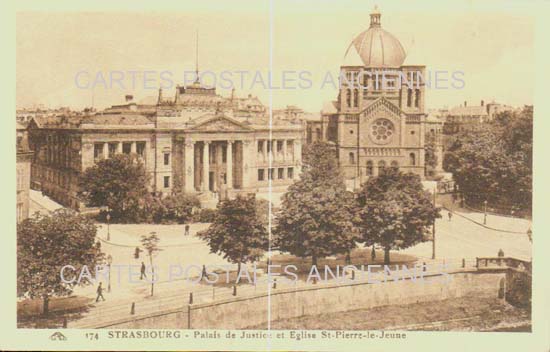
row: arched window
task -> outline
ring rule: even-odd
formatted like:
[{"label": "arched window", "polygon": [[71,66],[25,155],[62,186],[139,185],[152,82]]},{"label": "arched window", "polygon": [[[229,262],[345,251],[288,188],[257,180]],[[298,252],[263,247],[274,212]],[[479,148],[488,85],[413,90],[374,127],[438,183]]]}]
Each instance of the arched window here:
[{"label": "arched window", "polygon": [[350,152],[349,155],[349,163],[351,164],[355,164],[355,156],[353,152]]},{"label": "arched window", "polygon": [[394,160],[394,161],[391,162],[391,168],[395,170],[399,170],[399,166],[398,162]]},{"label": "arched window", "polygon": [[412,89],[409,88],[407,91],[407,107],[411,107],[412,105]]},{"label": "arched window", "polygon": [[358,89],[354,89],[354,95],[353,99],[354,99],[353,103],[354,107],[358,107],[359,93]]},{"label": "arched window", "polygon": [[385,170],[386,165],[385,161],[382,160],[378,162],[378,171],[379,175],[383,173]]},{"label": "arched window", "polygon": [[366,172],[367,176],[372,176],[373,174],[373,162],[369,160],[368,162],[367,160],[366,167]]},{"label": "arched window", "polygon": [[415,166],[416,164],[416,157],[414,153],[410,153],[409,156],[410,160],[410,164],[411,166]]},{"label": "arched window", "polygon": [[421,90],[417,89],[415,91],[415,107],[419,107],[420,101],[420,91]]},{"label": "arched window", "polygon": [[346,99],[347,107],[351,107],[351,91],[352,90],[348,89],[346,91],[347,96]]}]

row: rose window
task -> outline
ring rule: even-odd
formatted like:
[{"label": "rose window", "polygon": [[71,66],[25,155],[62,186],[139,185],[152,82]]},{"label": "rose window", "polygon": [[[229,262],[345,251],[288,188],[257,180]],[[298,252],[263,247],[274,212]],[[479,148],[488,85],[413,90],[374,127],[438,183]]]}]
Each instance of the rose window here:
[{"label": "rose window", "polygon": [[392,122],[386,119],[378,119],[372,123],[371,127],[371,135],[373,139],[377,142],[382,143],[386,143],[390,141],[392,136],[395,131]]}]

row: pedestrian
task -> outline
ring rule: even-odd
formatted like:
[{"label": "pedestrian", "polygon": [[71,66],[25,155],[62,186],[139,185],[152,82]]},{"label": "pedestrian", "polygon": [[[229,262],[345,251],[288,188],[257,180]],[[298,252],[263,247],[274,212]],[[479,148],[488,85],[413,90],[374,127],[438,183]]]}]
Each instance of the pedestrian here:
[{"label": "pedestrian", "polygon": [[190,232],[190,226],[191,225],[187,224],[185,226],[185,236],[189,236]]},{"label": "pedestrian", "polygon": [[448,211],[448,220],[451,221],[452,217],[452,212],[450,211]]},{"label": "pedestrian", "polygon": [[140,253],[141,251],[139,247],[137,247],[135,248],[134,257],[135,259],[139,259]]},{"label": "pedestrian", "polygon": [[96,302],[98,302],[100,297],[101,297],[104,302],[105,300],[105,299],[103,295],[103,291],[102,282],[99,283],[96,293],[97,292]]},{"label": "pedestrian", "polygon": [[203,265],[201,275],[201,281],[205,277],[208,282],[209,278],[208,273],[207,273],[205,265]]},{"label": "pedestrian", "polygon": [[141,273],[140,280],[143,280],[144,277],[147,278],[145,271],[146,271],[146,267],[143,261],[141,264]]}]

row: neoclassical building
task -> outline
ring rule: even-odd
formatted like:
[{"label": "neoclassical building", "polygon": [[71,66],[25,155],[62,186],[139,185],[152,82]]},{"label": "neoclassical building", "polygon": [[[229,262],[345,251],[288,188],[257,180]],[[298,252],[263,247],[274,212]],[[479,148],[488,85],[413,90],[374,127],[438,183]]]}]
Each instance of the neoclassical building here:
[{"label": "neoclassical building", "polygon": [[203,202],[213,206],[220,197],[250,192],[257,193],[267,192],[270,181],[275,191],[282,191],[297,178],[300,172],[303,125],[291,121],[273,120],[271,129],[264,107],[259,106],[254,98],[238,99],[220,97],[213,89],[203,87],[197,82],[189,87],[178,87],[174,101],[165,99],[159,90],[158,104],[151,106],[136,105],[130,102],[92,115],[41,117],[33,118],[29,124],[29,138],[31,147],[35,152],[31,171],[32,185],[62,204],[77,209],[83,206],[77,196],[79,175],[86,169],[102,159],[109,158],[118,153],[136,153],[142,158],[151,177],[150,191],[159,194],[169,194],[178,189],[198,195]]},{"label": "neoclassical building", "polygon": [[426,133],[434,133],[438,142],[438,151],[441,155],[440,139],[441,125],[428,120],[425,111],[425,85],[422,78],[425,77],[425,66],[405,64],[406,52],[397,38],[381,27],[381,14],[376,10],[370,16],[370,27],[356,36],[347,49],[343,64],[340,69],[341,83],[337,100],[325,104],[321,113],[321,122],[317,124],[309,124],[308,132],[312,140],[321,139],[332,141],[336,146],[340,165],[349,183],[356,187],[370,176],[377,175],[382,168],[393,167],[412,172],[424,177]]}]

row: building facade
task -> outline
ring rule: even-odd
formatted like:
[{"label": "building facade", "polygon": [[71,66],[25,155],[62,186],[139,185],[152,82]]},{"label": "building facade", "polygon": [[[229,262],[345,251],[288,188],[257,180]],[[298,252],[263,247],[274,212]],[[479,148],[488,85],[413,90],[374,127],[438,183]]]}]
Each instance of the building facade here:
[{"label": "building facade", "polygon": [[[239,100],[220,97],[213,89],[201,87],[197,82],[187,88],[178,87],[174,101],[164,99],[160,90],[157,106],[141,106],[128,102],[97,114],[85,116],[60,116],[32,119],[28,126],[31,146],[36,153],[32,165],[32,185],[60,203],[78,210],[82,205],[78,196],[78,181],[81,173],[102,159],[109,158],[120,153],[135,153],[141,157],[151,178],[150,191],[159,195],[166,195],[178,190],[197,194],[204,204],[214,205],[221,197],[232,196],[238,193],[266,192],[271,181],[274,190],[283,190],[297,178],[300,172],[303,129],[302,124],[289,121],[274,120],[270,129],[269,119],[253,101],[251,97]],[[251,108],[247,112],[247,99]]]},{"label": "building facade", "polygon": [[[370,176],[374,176],[387,167],[395,167],[407,172],[412,172],[424,177],[425,169],[426,114],[425,109],[425,66],[417,65],[405,65],[406,53],[398,39],[381,27],[381,15],[376,9],[370,16],[370,27],[355,38],[347,50],[343,64],[340,69],[340,88],[337,100],[325,104],[322,111],[321,124],[312,123],[308,126],[312,141],[321,138],[335,143],[340,165],[346,178],[356,188]],[[435,132],[439,133],[440,129],[434,128]]]},{"label": "building facade", "polygon": [[29,149],[27,132],[24,126],[17,122],[16,130],[17,128],[16,163],[16,219],[18,223],[29,217],[30,187],[31,161],[33,153]]}]

